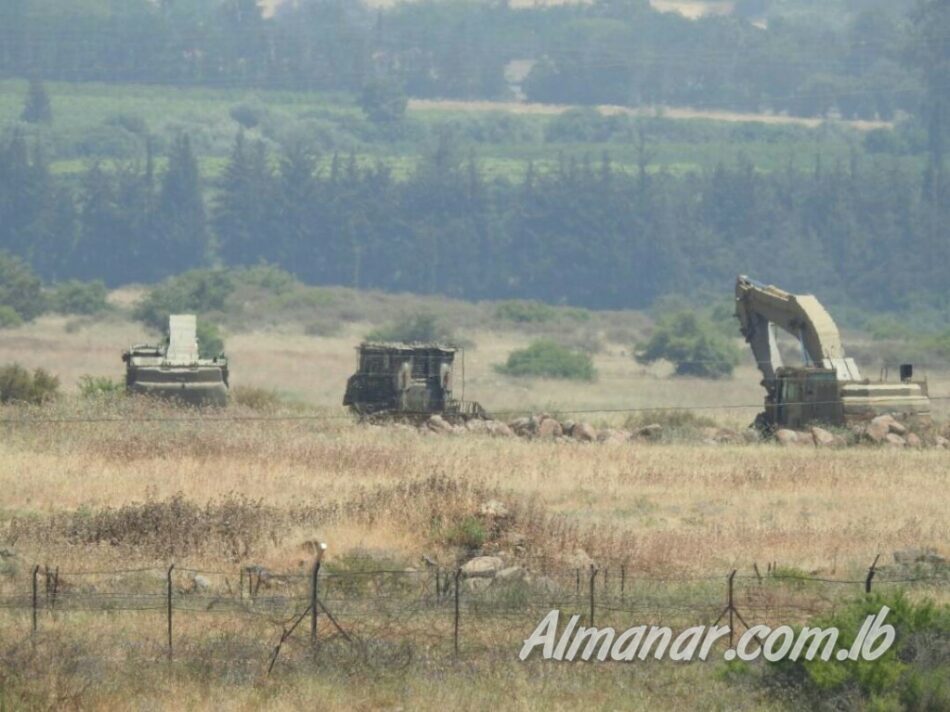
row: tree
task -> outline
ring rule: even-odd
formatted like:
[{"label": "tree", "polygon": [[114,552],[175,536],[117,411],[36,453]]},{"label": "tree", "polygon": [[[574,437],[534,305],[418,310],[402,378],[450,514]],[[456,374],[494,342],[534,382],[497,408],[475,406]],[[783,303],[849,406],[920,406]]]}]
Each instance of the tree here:
[{"label": "tree", "polygon": [[374,79],[363,86],[359,104],[369,120],[378,124],[394,124],[400,122],[404,117],[408,103],[408,98],[403,88],[393,80]]},{"label": "tree", "polygon": [[49,123],[52,121],[52,112],[50,100],[42,81],[37,78],[32,78],[29,83],[29,86],[24,108],[21,114],[21,119],[26,122],[34,124]]},{"label": "tree", "polygon": [[40,280],[34,273],[30,267],[17,257],[0,250],[0,305],[12,308],[22,320],[31,320],[45,311],[45,301]]},{"label": "tree", "polygon": [[712,322],[699,316],[693,312],[678,312],[660,319],[652,336],[636,355],[636,361],[647,364],[660,360],[673,362],[677,375],[690,375],[708,378],[720,378],[730,376],[739,359],[738,347],[726,336],[717,332]]},{"label": "tree", "polygon": [[170,152],[168,167],[162,179],[156,218],[158,233],[152,241],[150,258],[155,266],[155,276],[174,274],[201,265],[207,258],[208,239],[204,201],[197,160],[194,154],[188,134],[182,134],[175,139]]},{"label": "tree", "polygon": [[248,265],[274,256],[271,251],[275,240],[261,240],[262,236],[270,235],[273,227],[270,223],[273,200],[273,178],[263,142],[257,141],[248,144],[243,129],[237,133],[230,159],[221,180],[220,191],[214,204],[213,222],[223,255],[229,264]]}]

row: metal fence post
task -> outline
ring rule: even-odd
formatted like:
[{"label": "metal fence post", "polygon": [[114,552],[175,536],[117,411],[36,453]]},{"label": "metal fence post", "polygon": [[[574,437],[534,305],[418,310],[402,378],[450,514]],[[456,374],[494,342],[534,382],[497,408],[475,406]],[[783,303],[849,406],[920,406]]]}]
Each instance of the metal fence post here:
[{"label": "metal fence post", "polygon": [[621,602],[625,600],[626,569],[626,564],[622,564],[620,570],[620,596]]},{"label": "metal fence post", "polygon": [[172,563],[167,572],[167,654],[169,663],[173,660],[173,584],[172,575],[176,565]]},{"label": "metal fence post", "polygon": [[460,588],[461,568],[458,568],[455,573],[454,582],[454,629],[453,633],[454,651],[455,656],[458,657],[459,653],[460,616]]},{"label": "metal fence post", "polygon": [[35,638],[38,626],[38,578],[40,567],[39,565],[35,565],[33,570],[32,579],[32,634]]},{"label": "metal fence post", "polygon": [[865,582],[865,593],[870,595],[872,588],[872,581],[875,575],[876,571],[876,565],[880,557],[879,553],[874,560],[869,568],[867,576]]},{"label": "metal fence post", "polygon": [[318,578],[321,565],[321,557],[318,556],[314,564],[312,571],[310,596],[311,624],[310,636],[312,645],[317,645],[318,615]]},{"label": "metal fence post", "polygon": [[736,574],[736,570],[733,570],[728,577],[727,594],[727,601],[729,620],[729,635],[730,647],[733,647],[734,610],[734,578]]},{"label": "metal fence post", "polygon": [[590,626],[594,627],[595,621],[595,589],[597,570],[592,563],[590,566],[589,593],[589,606]]}]

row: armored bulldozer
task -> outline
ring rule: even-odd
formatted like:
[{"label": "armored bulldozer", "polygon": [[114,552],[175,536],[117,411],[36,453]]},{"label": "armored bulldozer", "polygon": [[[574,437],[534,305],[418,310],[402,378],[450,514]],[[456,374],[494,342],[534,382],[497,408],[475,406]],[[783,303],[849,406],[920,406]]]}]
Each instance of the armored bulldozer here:
[{"label": "armored bulldozer", "polygon": [[196,406],[223,406],[228,403],[229,379],[228,361],[223,355],[210,359],[201,359],[199,354],[196,317],[192,315],[172,315],[169,319],[169,332],[167,342],[157,345],[141,344],[132,346],[121,356],[126,365],[126,392],[165,398]]},{"label": "armored bulldozer", "polygon": [[457,399],[454,395],[454,362],[459,349],[433,344],[397,344],[363,343],[357,349],[357,372],[348,379],[343,404],[363,418],[420,421],[437,414],[455,422],[476,418],[486,418],[487,414],[478,403]]},{"label": "armored bulldozer", "polygon": [[[798,295],[740,276],[736,283],[736,313],[742,333],[751,347],[763,377],[762,384],[766,390],[765,411],[757,417],[755,425],[760,429],[797,428],[816,423],[841,426],[869,420],[878,415],[891,414],[904,419],[926,422],[932,416],[926,381],[914,379],[913,365],[901,364],[899,382],[889,382],[884,378],[875,382],[862,377],[854,360],[846,356],[837,326],[820,302],[812,295]],[[775,336],[779,327],[800,341],[803,365],[785,366]]]}]

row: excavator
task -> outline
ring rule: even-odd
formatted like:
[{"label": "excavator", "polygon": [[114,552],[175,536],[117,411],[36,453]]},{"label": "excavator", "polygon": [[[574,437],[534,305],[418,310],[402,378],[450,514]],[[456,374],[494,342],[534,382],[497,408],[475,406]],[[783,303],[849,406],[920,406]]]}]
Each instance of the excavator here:
[{"label": "excavator", "polygon": [[[845,426],[888,413],[904,419],[929,421],[931,411],[926,381],[915,381],[912,364],[900,365],[900,382],[872,381],[862,377],[854,360],[846,356],[837,326],[822,304],[812,295],[795,295],[775,287],[757,282],[746,276],[738,276],[735,289],[735,307],[742,334],[750,345],[763,378],[762,385],[766,388],[765,411],[756,418],[755,426],[764,432],[784,428],[795,429],[818,423],[835,426]],[[775,334],[778,327],[800,341],[803,365],[785,366]]]}]

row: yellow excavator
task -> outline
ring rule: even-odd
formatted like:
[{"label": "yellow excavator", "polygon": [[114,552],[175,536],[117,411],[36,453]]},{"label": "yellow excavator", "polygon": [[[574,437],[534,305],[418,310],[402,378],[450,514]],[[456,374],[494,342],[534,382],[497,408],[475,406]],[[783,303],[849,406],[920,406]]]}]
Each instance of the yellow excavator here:
[{"label": "yellow excavator", "polygon": [[[750,345],[763,378],[762,385],[766,388],[765,411],[756,418],[756,426],[763,430],[798,428],[817,423],[840,426],[868,420],[880,414],[891,414],[904,419],[929,420],[931,411],[926,381],[914,380],[913,365],[901,364],[899,382],[871,381],[862,377],[853,359],[846,356],[837,326],[820,302],[813,295],[795,295],[773,286],[760,283],[741,275],[736,280],[735,307],[742,334]],[[799,366],[785,366],[775,336],[778,327],[800,341],[804,363]]]}]

